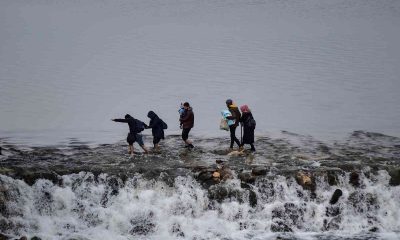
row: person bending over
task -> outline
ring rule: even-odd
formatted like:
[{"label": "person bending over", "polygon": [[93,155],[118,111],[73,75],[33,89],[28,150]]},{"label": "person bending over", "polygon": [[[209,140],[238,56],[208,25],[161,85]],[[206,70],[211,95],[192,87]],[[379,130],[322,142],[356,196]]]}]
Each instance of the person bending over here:
[{"label": "person bending over", "polygon": [[124,119],[112,119],[112,121],[117,122],[128,123],[129,128],[129,132],[127,136],[128,148],[128,152],[132,157],[134,154],[133,142],[137,142],[144,151],[146,153],[148,153],[148,149],[145,147],[142,134],[140,134],[145,128],[149,127],[141,121],[134,118],[128,114],[126,114]]}]

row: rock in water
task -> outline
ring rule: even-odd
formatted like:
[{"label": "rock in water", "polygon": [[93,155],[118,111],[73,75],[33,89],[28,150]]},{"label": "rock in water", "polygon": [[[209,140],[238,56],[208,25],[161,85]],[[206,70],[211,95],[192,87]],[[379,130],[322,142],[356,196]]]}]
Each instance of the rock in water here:
[{"label": "rock in water", "polygon": [[245,155],[244,151],[233,151],[227,154],[229,156],[244,156]]},{"label": "rock in water", "polygon": [[359,187],[360,185],[360,181],[359,177],[360,178],[358,173],[356,172],[352,172],[350,175],[349,183],[355,187]]},{"label": "rock in water", "polygon": [[306,174],[301,172],[297,174],[296,179],[299,184],[299,185],[303,186],[307,185],[311,185],[312,184],[312,180],[311,180],[310,176],[309,176]]},{"label": "rock in water", "polygon": [[216,171],[216,173],[215,171],[212,175],[213,178],[220,178],[220,173]]},{"label": "rock in water", "polygon": [[338,189],[337,188],[332,196],[331,201],[330,199],[330,204],[332,205],[337,203],[339,199],[343,194],[342,190]]},{"label": "rock in water", "polygon": [[5,235],[1,233],[0,234],[0,240],[6,240],[11,239]]},{"label": "rock in water", "polygon": [[266,175],[267,173],[267,168],[263,167],[259,166],[261,167],[256,167],[252,169],[252,174],[256,176]]}]

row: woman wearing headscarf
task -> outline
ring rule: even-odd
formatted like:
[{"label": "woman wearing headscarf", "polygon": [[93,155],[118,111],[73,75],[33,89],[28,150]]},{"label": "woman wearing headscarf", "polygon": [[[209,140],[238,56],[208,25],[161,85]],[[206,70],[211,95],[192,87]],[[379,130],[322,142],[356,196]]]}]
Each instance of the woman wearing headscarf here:
[{"label": "woman wearing headscarf", "polygon": [[243,139],[241,145],[242,148],[245,144],[250,144],[251,148],[251,151],[255,151],[254,142],[254,132],[256,125],[256,123],[251,112],[251,111],[247,105],[242,105],[240,108],[242,115],[240,119],[240,121],[243,127]]},{"label": "woman wearing headscarf", "polygon": [[167,127],[163,120],[160,119],[153,111],[149,111],[147,115],[150,119],[149,126],[147,127],[152,129],[152,130],[154,149],[158,150],[159,148],[159,143],[161,139],[164,139],[164,129],[168,128]]}]

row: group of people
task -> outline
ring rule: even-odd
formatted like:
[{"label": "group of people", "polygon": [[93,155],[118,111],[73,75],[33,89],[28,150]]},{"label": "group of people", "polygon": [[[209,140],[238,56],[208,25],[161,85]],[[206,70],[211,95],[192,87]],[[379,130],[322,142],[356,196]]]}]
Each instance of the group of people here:
[{"label": "group of people", "polygon": [[[243,149],[244,144],[250,144],[251,148],[251,151],[255,151],[254,142],[254,137],[255,121],[249,108],[246,104],[240,107],[240,109],[235,105],[231,99],[227,99],[226,103],[229,112],[222,117],[229,127],[231,141],[230,148],[232,150],[235,142],[238,146],[239,150]],[[150,120],[148,125],[141,121],[132,117],[131,115],[126,114],[124,119],[112,119],[112,121],[126,123],[128,123],[129,128],[129,132],[127,136],[128,148],[128,154],[134,155],[133,143],[137,142],[146,154],[149,152],[148,148],[145,146],[141,132],[146,129],[152,129],[154,150],[159,150],[159,144],[161,140],[165,138],[164,130],[168,128],[167,124],[163,120],[159,118],[157,114],[150,110],[147,115]],[[189,140],[189,133],[194,126],[194,115],[193,110],[189,103],[185,101],[180,107],[178,111],[179,115],[180,128],[182,129],[182,139],[185,143],[185,147],[190,149],[194,148],[192,141]],[[243,128],[243,137],[240,142],[236,136],[236,129],[240,123]]]}]

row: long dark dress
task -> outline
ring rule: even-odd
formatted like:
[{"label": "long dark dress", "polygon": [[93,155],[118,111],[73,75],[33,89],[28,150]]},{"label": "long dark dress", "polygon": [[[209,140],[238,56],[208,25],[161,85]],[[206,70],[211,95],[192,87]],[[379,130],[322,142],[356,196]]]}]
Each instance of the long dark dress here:
[{"label": "long dark dress", "polygon": [[254,119],[251,112],[244,112],[241,117],[239,121],[243,123],[243,140],[242,144],[253,144],[254,142],[254,128],[250,127],[245,123],[247,123],[249,119]]}]

